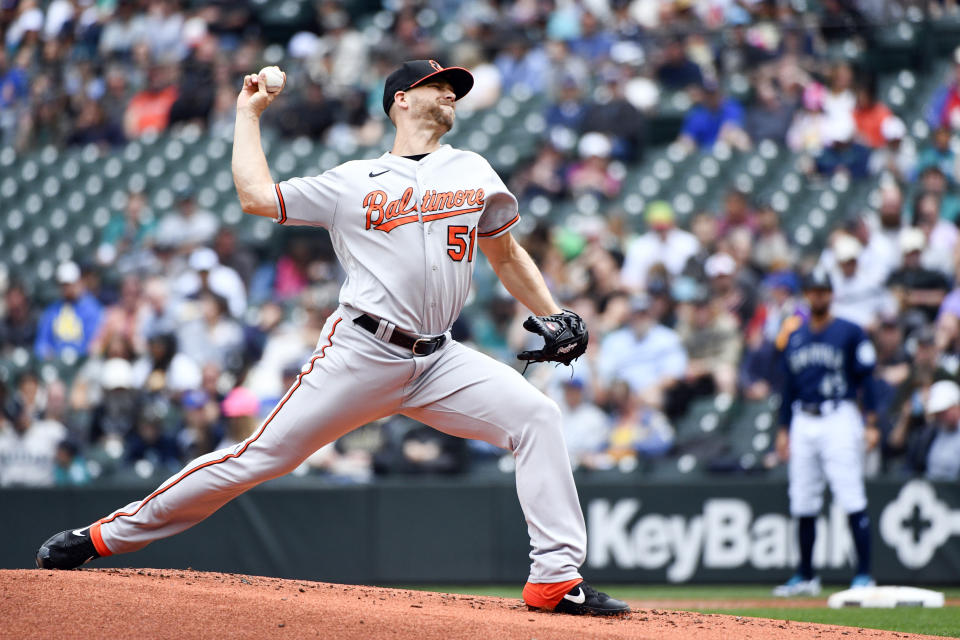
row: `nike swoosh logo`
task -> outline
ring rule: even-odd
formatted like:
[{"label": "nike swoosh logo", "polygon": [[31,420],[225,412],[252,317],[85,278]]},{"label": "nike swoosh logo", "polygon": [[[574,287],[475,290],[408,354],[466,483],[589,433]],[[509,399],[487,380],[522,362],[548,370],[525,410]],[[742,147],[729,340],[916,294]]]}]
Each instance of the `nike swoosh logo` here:
[{"label": "nike swoosh logo", "polygon": [[377,177],[386,173],[390,171],[389,169],[377,173],[371,172],[367,175],[371,178]]},{"label": "nike swoosh logo", "polygon": [[86,535],[82,532],[85,530],[81,529],[77,529],[72,531],[73,534],[79,537],[83,537]]},{"label": "nike swoosh logo", "polygon": [[585,601],[585,593],[579,587],[578,590],[577,595],[565,594],[564,599],[568,600],[576,604],[583,604]]}]

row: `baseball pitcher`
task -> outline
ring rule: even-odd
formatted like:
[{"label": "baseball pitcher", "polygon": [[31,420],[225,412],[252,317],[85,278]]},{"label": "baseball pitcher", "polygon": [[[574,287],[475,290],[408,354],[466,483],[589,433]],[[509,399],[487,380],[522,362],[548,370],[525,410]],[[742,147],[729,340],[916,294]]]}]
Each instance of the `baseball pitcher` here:
[{"label": "baseball pitcher", "polygon": [[71,569],[94,558],[134,551],[153,541],[183,531],[254,485],[290,472],[317,449],[361,425],[398,412],[452,435],[483,440],[512,451],[516,459],[516,485],[532,545],[530,574],[522,596],[531,608],[578,614],[620,614],[630,611],[626,604],[594,590],[584,582],[578,570],[585,558],[586,530],[562,435],[559,408],[513,369],[451,339],[449,330],[468,297],[476,252],[482,251],[509,292],[534,313],[523,326],[545,338],[545,349],[518,354],[522,360],[569,362],[585,352],[588,332],[578,315],[559,309],[534,263],[509,232],[519,219],[517,201],[483,157],[439,142],[455,120],[455,102],[471,89],[474,77],[463,68],[445,68],[431,59],[406,62],[387,77],[382,106],[397,130],[392,150],[375,159],[346,162],[320,175],[273,183],[260,142],[260,117],[282,90],[283,81],[269,91],[266,73],[246,76],[238,98],[232,165],[238,197],[245,213],[272,218],[279,224],[325,227],[347,275],[341,290],[339,308],[329,317],[314,354],[265,422],[245,442],[195,459],[149,495],[82,528],[58,533],[41,546],[36,561],[41,568]]}]

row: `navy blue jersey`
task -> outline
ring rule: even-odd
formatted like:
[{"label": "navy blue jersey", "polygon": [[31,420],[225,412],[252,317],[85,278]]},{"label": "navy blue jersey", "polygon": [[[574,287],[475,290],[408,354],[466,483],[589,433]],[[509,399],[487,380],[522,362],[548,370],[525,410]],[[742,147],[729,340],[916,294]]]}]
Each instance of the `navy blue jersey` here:
[{"label": "navy blue jersey", "polygon": [[826,327],[815,333],[807,321],[790,334],[781,352],[781,362],[784,374],[781,392],[780,425],[789,425],[792,418],[792,406],[795,401],[819,405],[826,400],[857,400],[859,392],[864,390],[861,398],[864,411],[871,412],[876,408],[870,380],[876,359],[874,346],[862,328],[855,324],[839,318],[833,318]]}]

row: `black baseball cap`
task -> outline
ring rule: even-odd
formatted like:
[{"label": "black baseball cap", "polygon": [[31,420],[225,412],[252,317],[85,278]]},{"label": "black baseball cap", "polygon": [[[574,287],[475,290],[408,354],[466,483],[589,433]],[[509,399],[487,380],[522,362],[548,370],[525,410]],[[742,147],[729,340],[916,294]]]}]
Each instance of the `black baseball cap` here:
[{"label": "black baseball cap", "polygon": [[434,60],[414,60],[405,62],[386,78],[383,99],[383,107],[388,116],[396,91],[406,91],[430,80],[442,79],[450,83],[458,100],[467,94],[471,89],[474,83],[473,75],[466,69],[459,67],[444,67]]},{"label": "black baseball cap", "polygon": [[823,269],[815,269],[804,278],[803,283],[803,290],[823,290],[832,291],[832,283],[828,274]]}]

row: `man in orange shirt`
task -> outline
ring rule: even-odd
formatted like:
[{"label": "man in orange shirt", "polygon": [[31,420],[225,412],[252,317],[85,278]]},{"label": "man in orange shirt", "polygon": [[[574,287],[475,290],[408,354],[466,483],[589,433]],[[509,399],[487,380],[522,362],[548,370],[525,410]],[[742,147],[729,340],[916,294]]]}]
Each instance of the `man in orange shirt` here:
[{"label": "man in orange shirt", "polygon": [[162,131],[167,127],[171,108],[178,96],[177,86],[171,81],[171,73],[162,67],[154,67],[149,70],[147,87],[133,96],[128,105],[124,117],[124,129],[127,139],[133,139],[138,137],[148,130]]},{"label": "man in orange shirt", "polygon": [[882,123],[889,117],[893,116],[892,111],[884,104],[877,99],[876,79],[868,78],[861,82],[856,89],[856,102],[853,114],[859,136],[865,145],[875,149],[885,146],[886,142],[882,133]]}]

